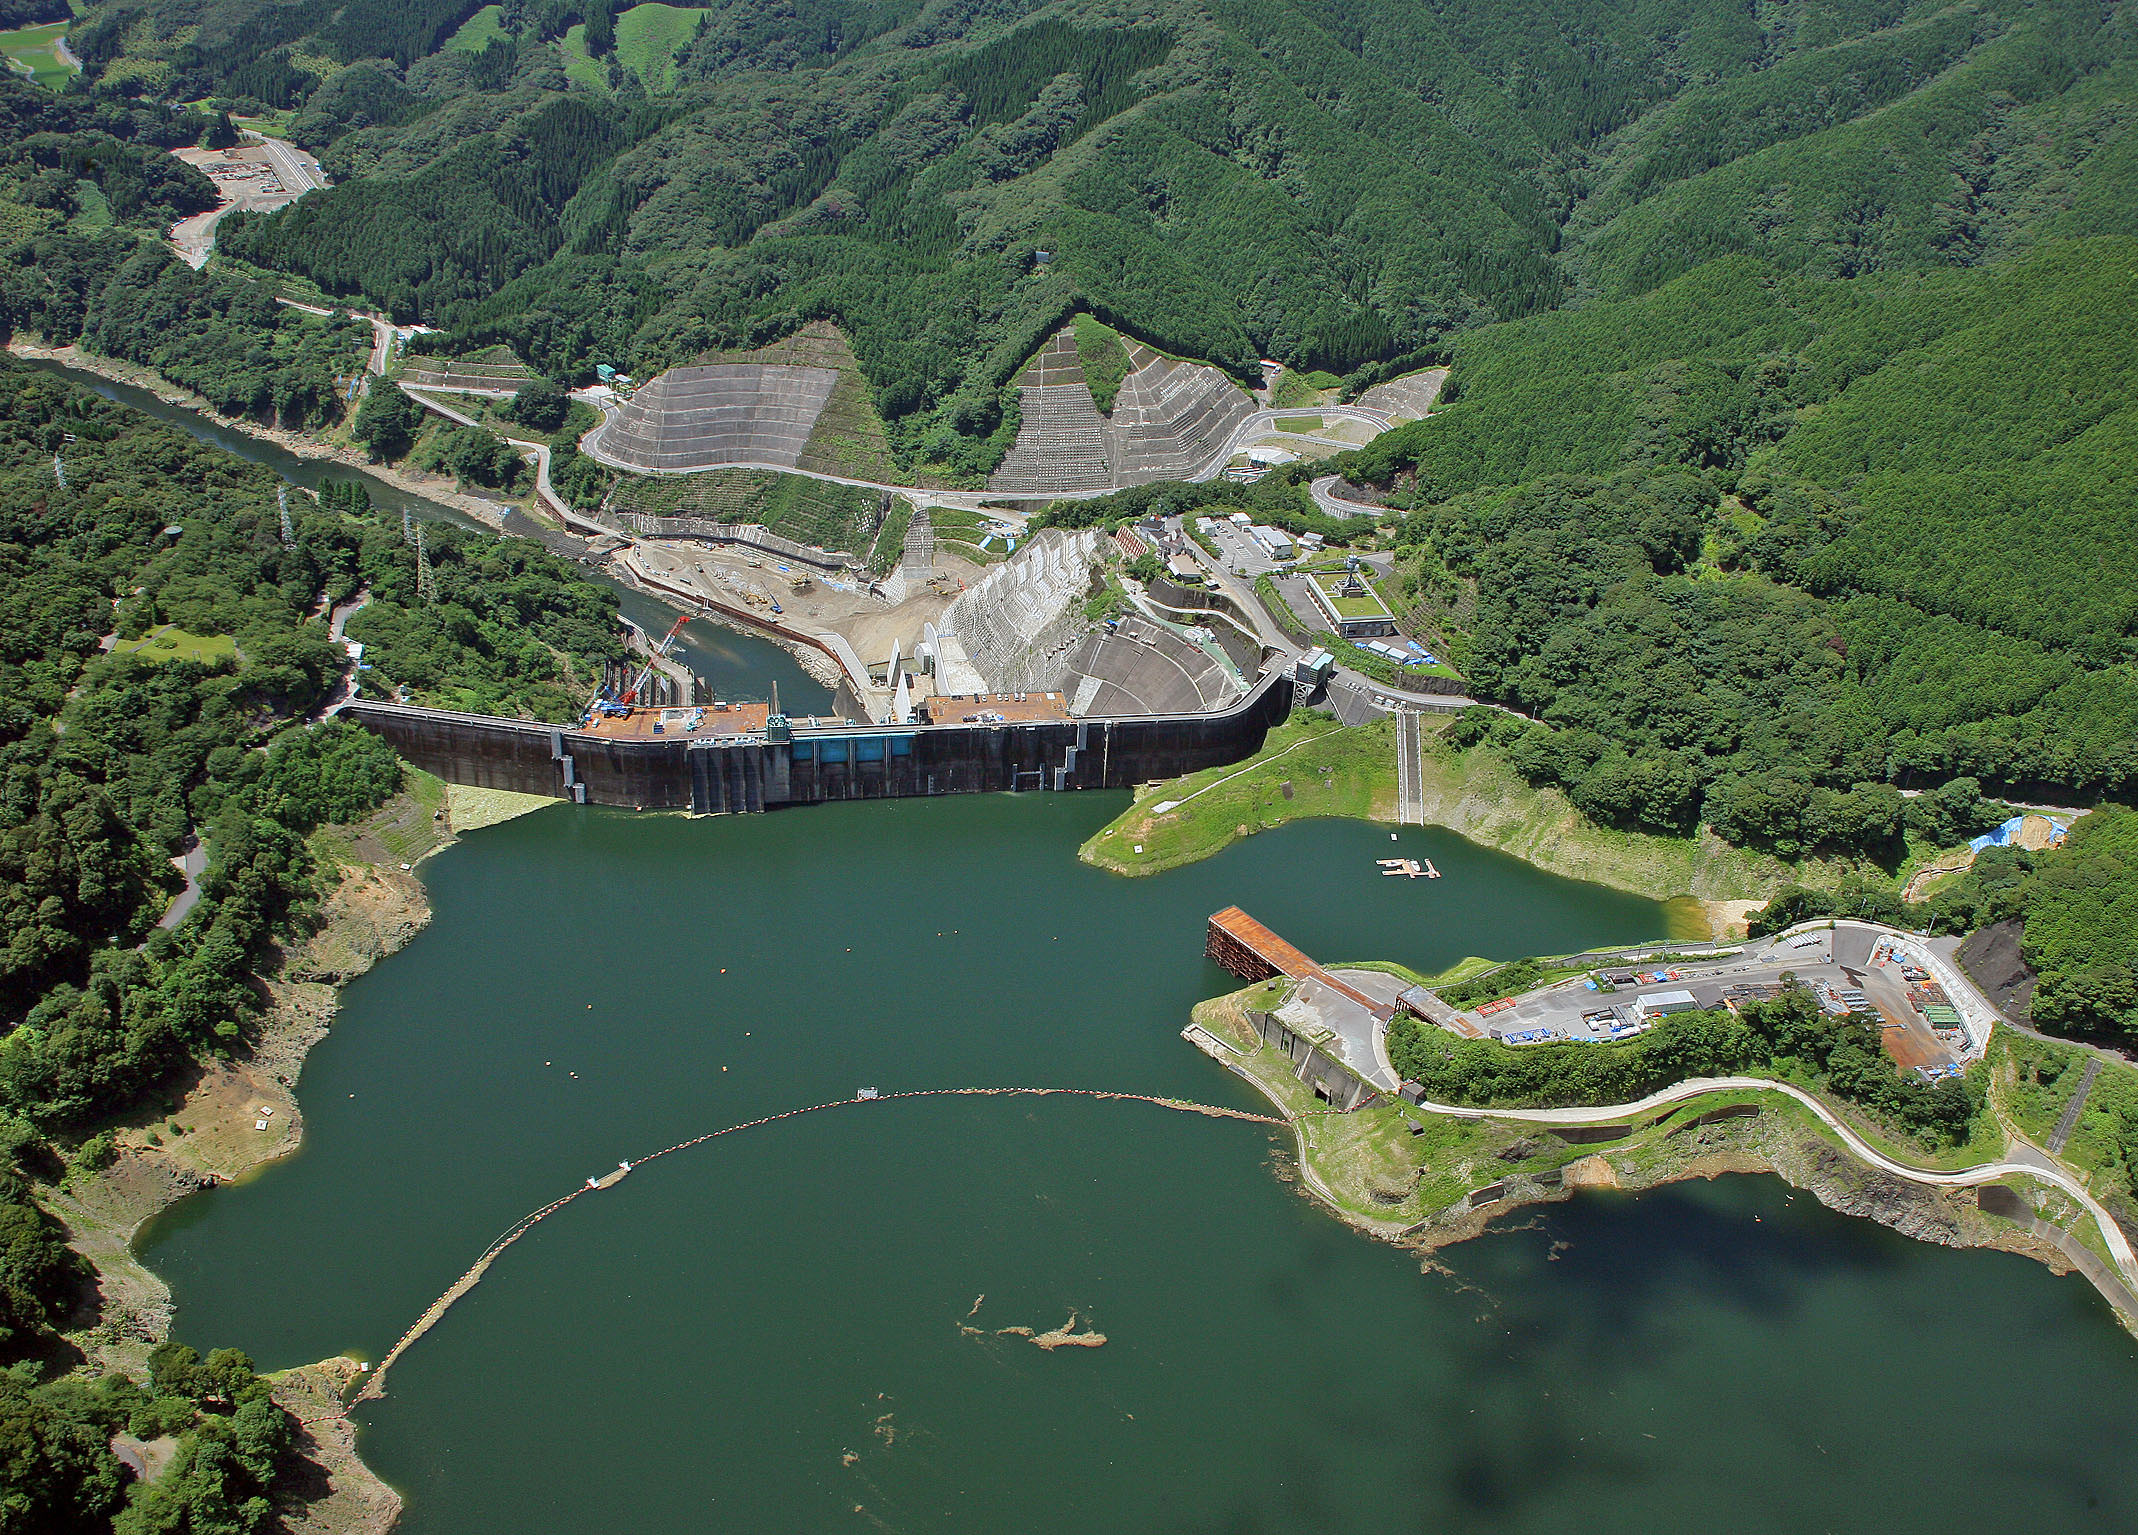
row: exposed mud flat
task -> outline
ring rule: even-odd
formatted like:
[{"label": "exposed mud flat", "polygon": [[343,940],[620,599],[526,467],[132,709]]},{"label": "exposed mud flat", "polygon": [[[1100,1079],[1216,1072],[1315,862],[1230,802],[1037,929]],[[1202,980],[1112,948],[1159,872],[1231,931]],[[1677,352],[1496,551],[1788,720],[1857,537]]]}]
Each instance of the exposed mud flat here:
[{"label": "exposed mud flat", "polygon": [[[298,1149],[303,1123],[294,1091],[307,1052],[327,1034],[338,1005],[337,987],[407,944],[431,919],[428,901],[417,879],[398,870],[355,865],[321,905],[322,925],[263,979],[271,1003],[244,1058],[204,1063],[162,1114],[145,1110],[118,1135],[118,1156],[104,1171],[40,1190],[40,1198],[68,1228],[69,1244],[93,1263],[97,1284],[68,1338],[93,1369],[145,1376],[147,1353],[169,1337],[173,1305],[167,1284],[133,1255],[132,1240],[146,1221],[183,1196],[243,1178]],[[311,1535],[381,1535],[397,1518],[401,1499],[356,1456],[354,1427],[342,1415],[342,1392],[356,1375],[356,1361],[333,1359],[277,1376],[274,1397],[297,1418],[302,1456],[275,1491],[282,1528]]]}]

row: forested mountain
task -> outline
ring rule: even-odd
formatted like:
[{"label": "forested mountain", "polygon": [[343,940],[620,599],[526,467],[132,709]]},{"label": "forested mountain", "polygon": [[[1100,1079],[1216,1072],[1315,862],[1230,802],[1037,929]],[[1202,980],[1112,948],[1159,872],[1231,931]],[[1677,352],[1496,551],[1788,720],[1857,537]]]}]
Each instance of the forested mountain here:
[{"label": "forested mountain", "polygon": [[1645,293],[1715,257],[1741,253],[1813,278],[1973,267],[2048,235],[2127,228],[2131,30],[2125,7],[2067,0],[1780,0],[1154,0],[724,0],[679,35],[602,4],[533,0],[479,7],[466,0],[99,0],[76,45],[104,87],[288,112],[343,185],[226,229],[226,249],[458,331],[470,345],[507,340],[543,371],[574,376],[600,358],[644,373],[710,348],[758,345],[816,317],[847,330],[903,452],[962,438],[946,456],[963,473],[983,469],[1004,383],[1043,334],[1086,309],[1162,347],[1248,373],[1258,355],[1347,373],[1426,358],[1469,329],[1586,300]]},{"label": "forested mountain", "polygon": [[1647,295],[1478,331],[1454,344],[1455,404],[1350,456],[1348,471],[1415,509],[1402,525],[1408,591],[1482,696],[1514,703],[1544,724],[1492,727],[1529,777],[1562,785],[1598,819],[1682,830],[1702,819],[1732,840],[1796,850],[1898,848],[1903,802],[1888,786],[1970,778],[2054,795],[2127,795],[2138,786],[2138,602],[2129,477],[2138,404],[2138,239],[2106,236],[2054,243],[1980,270],[1818,282],[1743,256],[1711,263]]}]

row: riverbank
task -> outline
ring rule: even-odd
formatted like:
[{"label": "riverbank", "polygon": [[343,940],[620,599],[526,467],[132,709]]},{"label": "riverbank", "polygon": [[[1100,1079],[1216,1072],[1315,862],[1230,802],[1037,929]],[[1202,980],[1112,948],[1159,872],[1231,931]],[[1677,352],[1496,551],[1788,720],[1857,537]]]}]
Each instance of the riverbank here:
[{"label": "riverbank", "polygon": [[780,628],[749,624],[716,608],[694,601],[663,583],[646,579],[636,567],[624,560],[612,561],[608,572],[621,583],[678,612],[693,614],[694,620],[745,637],[774,644],[789,653],[807,676],[831,691],[852,681],[841,666],[822,648],[797,638]]},{"label": "riverbank", "polygon": [[[1606,828],[1588,820],[1558,790],[1533,788],[1497,756],[1480,747],[1458,752],[1438,746],[1443,722],[1424,719],[1418,800],[1424,820],[1549,872],[1664,901],[1689,896],[1701,902],[1714,936],[1741,932],[1746,914],[1789,885],[1832,886],[1857,867],[1845,861],[1812,859],[1794,863],[1730,845],[1704,828],[1691,837],[1666,837]],[[1270,734],[1262,752],[1248,761],[1139,789],[1133,805],[1079,848],[1081,860],[1121,875],[1156,874],[1212,856],[1240,838],[1306,817],[1343,816],[1391,824],[1398,822],[1397,741],[1393,717],[1345,728],[1330,717],[1302,711]]]},{"label": "riverbank", "polygon": [[366,453],[321,439],[313,434],[220,414],[207,399],[148,368],[87,352],[75,346],[51,347],[17,334],[7,344],[7,353],[18,358],[55,363],[152,393],[164,403],[196,411],[222,426],[258,438],[302,459],[335,463],[369,475],[411,495],[438,502],[497,532],[503,530],[503,504],[461,492],[455,479],[373,462]]},{"label": "riverbank", "polygon": [[1484,1234],[1524,1207],[1563,1201],[1584,1188],[1637,1192],[1728,1173],[1772,1173],[1839,1213],[1874,1220],[1914,1239],[1951,1247],[1978,1247],[2028,1256],[2060,1275],[2081,1271],[2112,1306],[2122,1326],[2138,1336],[2130,1288],[2083,1230],[2089,1213],[2063,1191],[2022,1173],[1957,1187],[1918,1182],[1863,1160],[1820,1115],[1780,1090],[1745,1083],[1691,1093],[1674,1103],[1572,1116],[1558,1126],[1490,1111],[1459,1114],[1382,1098],[1347,1114],[1332,1111],[1295,1077],[1284,1053],[1261,1043],[1246,1013],[1271,1001],[1268,982],[1199,1004],[1184,1035],[1205,1053],[1251,1084],[1288,1120],[1295,1136],[1292,1176],[1329,1211],[1356,1230],[1425,1255]]},{"label": "riverbank", "polygon": [[[315,856],[340,872],[312,934],[286,948],[261,980],[268,1006],[242,1057],[205,1062],[167,1097],[142,1109],[117,1135],[114,1160],[100,1172],[76,1172],[38,1193],[97,1272],[94,1308],[67,1337],[92,1369],[143,1376],[149,1351],[170,1336],[173,1308],[169,1287],[134,1254],[133,1243],[147,1221],[189,1194],[248,1179],[300,1149],[305,1125],[296,1090],[307,1055],[330,1032],[341,987],[405,946],[430,922],[430,904],[413,867],[463,834],[552,803],[519,795],[452,787],[414,776],[408,788],[362,824],[322,828],[311,841]],[[342,1404],[360,1374],[359,1361],[340,1356],[273,1376],[275,1398],[298,1423],[296,1459],[277,1482],[277,1502],[283,1528],[322,1535],[384,1535],[399,1516],[401,1497],[362,1463]]]}]

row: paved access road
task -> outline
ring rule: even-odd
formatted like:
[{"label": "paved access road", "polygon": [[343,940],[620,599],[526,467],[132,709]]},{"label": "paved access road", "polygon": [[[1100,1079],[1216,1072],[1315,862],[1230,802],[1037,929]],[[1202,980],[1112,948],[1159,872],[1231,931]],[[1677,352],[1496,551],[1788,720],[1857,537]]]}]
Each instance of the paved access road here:
[{"label": "paved access road", "polygon": [[2032,1161],[2000,1161],[1952,1171],[1921,1168],[1894,1159],[1863,1140],[1817,1097],[1793,1085],[1755,1077],[1692,1078],[1632,1103],[1589,1108],[1541,1109],[1486,1109],[1426,1102],[1415,1105],[1427,1112],[1463,1119],[1504,1119],[1549,1125],[1582,1125],[1610,1123],[1711,1092],[1756,1090],[1782,1093],[1808,1107],[1861,1160],[1895,1176],[1934,1187],[1974,1187],[2012,1176],[2030,1176],[2053,1185],[2078,1202],[2095,1221],[2117,1268],[2126,1281],[2138,1288],[2138,1260],[2121,1228],[2081,1183],[2060,1167]]},{"label": "paved access road", "polygon": [[1380,508],[1358,502],[1346,500],[1334,494],[1334,487],[1343,477],[1336,475],[1326,475],[1311,481],[1309,488],[1314,502],[1324,514],[1341,518],[1378,516]]}]

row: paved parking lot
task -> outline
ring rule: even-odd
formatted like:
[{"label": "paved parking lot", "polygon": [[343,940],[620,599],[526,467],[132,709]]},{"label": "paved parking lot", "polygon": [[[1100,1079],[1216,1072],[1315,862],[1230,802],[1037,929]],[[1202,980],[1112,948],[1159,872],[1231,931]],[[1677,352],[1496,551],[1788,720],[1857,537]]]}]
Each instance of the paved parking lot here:
[{"label": "paved parking lot", "polygon": [[1226,568],[1249,579],[1284,568],[1280,563],[1272,559],[1245,529],[1222,518],[1216,518],[1208,534],[1219,550],[1222,562]]},{"label": "paved parking lot", "polygon": [[1843,929],[1755,943],[1737,955],[1714,961],[1600,967],[1598,975],[1636,978],[1607,992],[1580,978],[1524,997],[1502,1011],[1469,1013],[1488,1033],[1520,1043],[1541,1042],[1536,1031],[1546,1031],[1549,1039],[1593,1042],[1632,1036],[1639,1017],[1636,1006],[1642,998],[1673,991],[1690,992],[1699,1008],[1719,1008],[1732,987],[1778,986],[1787,975],[1825,995],[1845,998],[1855,1011],[1877,1011],[1887,1021],[1887,1050],[1901,1067],[1950,1065],[1956,1056],[1912,1007],[1904,980],[1888,966],[1870,964],[1876,936],[1862,930]]}]

